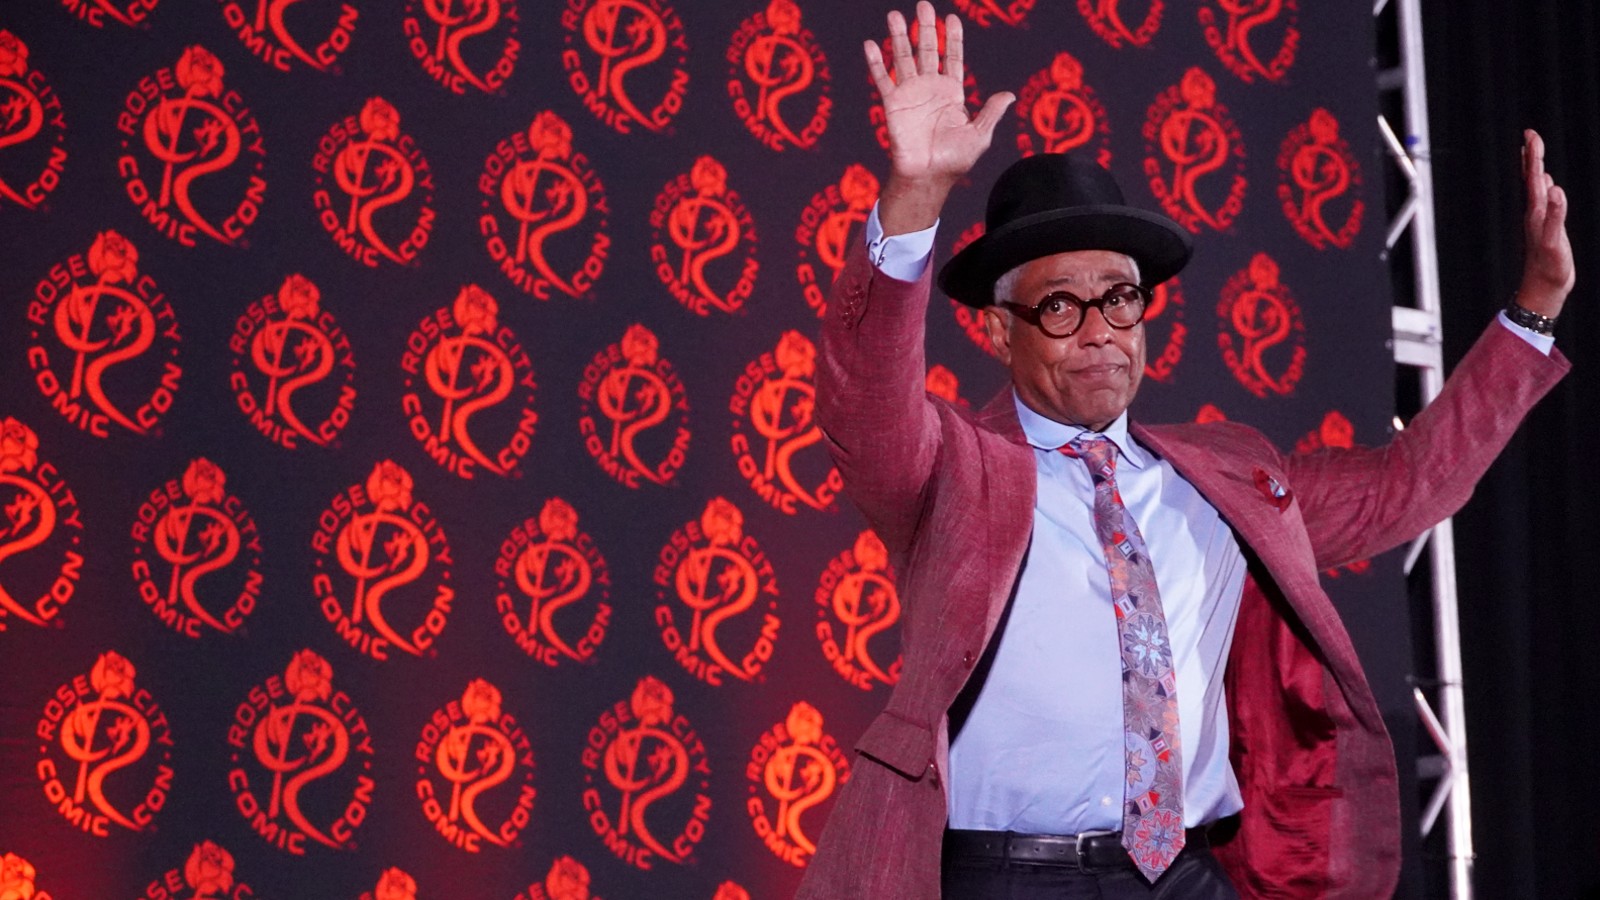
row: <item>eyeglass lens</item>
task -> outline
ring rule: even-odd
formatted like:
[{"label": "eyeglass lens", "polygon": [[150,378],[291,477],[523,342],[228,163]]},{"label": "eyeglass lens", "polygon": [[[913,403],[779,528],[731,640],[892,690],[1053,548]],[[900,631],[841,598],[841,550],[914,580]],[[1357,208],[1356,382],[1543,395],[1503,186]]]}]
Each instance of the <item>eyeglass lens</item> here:
[{"label": "eyeglass lens", "polygon": [[1144,297],[1137,287],[1130,284],[1118,284],[1109,289],[1098,301],[1085,301],[1067,292],[1055,292],[1039,304],[1040,324],[1048,333],[1069,333],[1079,328],[1089,304],[1099,306],[1108,323],[1117,328],[1131,327],[1141,320],[1145,307]]}]

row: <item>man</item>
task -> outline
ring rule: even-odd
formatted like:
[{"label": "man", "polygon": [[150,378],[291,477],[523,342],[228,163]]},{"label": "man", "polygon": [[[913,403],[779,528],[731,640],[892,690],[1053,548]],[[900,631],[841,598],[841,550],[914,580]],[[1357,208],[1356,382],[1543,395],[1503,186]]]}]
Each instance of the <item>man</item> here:
[{"label": "man", "polygon": [[1526,135],[1526,271],[1508,319],[1492,324],[1433,404],[1387,447],[1283,456],[1256,431],[1233,423],[1147,427],[1127,423],[1146,358],[1142,320],[1147,288],[1178,272],[1190,256],[1187,235],[1170,220],[1126,206],[1108,172],[1051,155],[1022,160],[1000,177],[989,198],[985,234],[940,270],[941,287],[984,312],[990,338],[1013,384],[975,416],[924,394],[923,323],[928,303],[932,230],[949,190],[981,156],[1012,97],[999,93],[970,118],[962,103],[962,23],[948,18],[942,72],[931,5],[919,2],[915,51],[901,14],[889,14],[894,79],[874,42],[864,52],[887,113],[892,171],[866,233],[835,285],[821,341],[818,418],[851,497],[892,551],[905,603],[902,675],[887,708],[856,744],[860,756],[799,892],[807,899],[1169,897],[1383,897],[1392,893],[1399,867],[1395,761],[1378,709],[1317,572],[1400,544],[1456,510],[1529,408],[1568,368],[1547,337],[1574,280],[1564,194],[1544,172],[1540,139]]}]

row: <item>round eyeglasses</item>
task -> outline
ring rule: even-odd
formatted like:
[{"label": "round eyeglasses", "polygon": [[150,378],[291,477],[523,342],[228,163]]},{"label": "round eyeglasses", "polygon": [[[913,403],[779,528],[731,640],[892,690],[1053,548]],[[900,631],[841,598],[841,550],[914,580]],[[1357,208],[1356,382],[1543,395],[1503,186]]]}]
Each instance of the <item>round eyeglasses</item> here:
[{"label": "round eyeglasses", "polygon": [[997,305],[1004,306],[1051,337],[1058,338],[1070,337],[1081,327],[1089,308],[1098,308],[1110,327],[1121,329],[1131,328],[1142,320],[1152,296],[1150,291],[1138,285],[1122,282],[1111,285],[1100,297],[1085,300],[1067,291],[1054,291],[1032,306],[1010,301],[997,301]]}]

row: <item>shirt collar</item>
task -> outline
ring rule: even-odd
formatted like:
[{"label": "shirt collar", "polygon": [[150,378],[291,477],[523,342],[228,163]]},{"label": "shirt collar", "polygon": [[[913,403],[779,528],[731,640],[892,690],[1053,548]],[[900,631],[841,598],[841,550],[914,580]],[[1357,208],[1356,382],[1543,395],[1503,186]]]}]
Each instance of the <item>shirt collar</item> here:
[{"label": "shirt collar", "polygon": [[1138,470],[1144,468],[1148,457],[1128,433],[1127,412],[1123,412],[1102,432],[1095,432],[1082,426],[1058,422],[1042,415],[1028,407],[1013,389],[1013,398],[1024,435],[1031,446],[1048,451],[1055,451],[1084,435],[1107,438],[1118,448],[1121,459]]}]

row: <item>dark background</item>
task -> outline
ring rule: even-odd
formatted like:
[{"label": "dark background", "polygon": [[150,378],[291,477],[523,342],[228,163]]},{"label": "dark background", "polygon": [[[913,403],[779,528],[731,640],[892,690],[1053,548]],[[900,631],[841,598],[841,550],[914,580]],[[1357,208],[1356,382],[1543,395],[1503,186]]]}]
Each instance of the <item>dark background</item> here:
[{"label": "dark background", "polygon": [[1600,24],[1593,4],[1576,0],[1537,0],[1512,6],[1479,0],[1423,2],[1447,361],[1459,359],[1482,320],[1516,290],[1520,272],[1521,232],[1511,227],[1523,205],[1517,153],[1520,128],[1536,127],[1548,141],[1548,168],[1568,193],[1573,211],[1569,227],[1578,267],[1578,285],[1557,329],[1557,344],[1576,364],[1572,374],[1543,401],[1456,520],[1478,897],[1600,897],[1600,816],[1600,778],[1589,763],[1597,740],[1595,649],[1600,645],[1600,614],[1589,566],[1600,532],[1592,487],[1593,452],[1600,443],[1600,383],[1594,371],[1600,324],[1595,308],[1596,213],[1600,198]]},{"label": "dark background", "polygon": [[[0,6],[0,24],[21,36],[66,109],[69,159],[63,185],[40,211],[0,206],[0,412],[27,422],[82,501],[89,566],[57,629],[15,623],[0,638],[0,847],[35,864],[39,888],[57,897],[135,896],[207,838],[233,852],[239,878],[267,897],[355,897],[395,864],[417,877],[421,896],[513,897],[568,853],[588,865],[598,897],[707,897],[730,878],[760,897],[787,895],[799,873],[763,849],[743,808],[749,748],[801,698],[823,710],[826,730],[848,746],[887,696],[850,689],[829,670],[811,633],[818,576],[861,530],[852,509],[785,516],[763,505],[736,474],[725,408],[739,371],[788,330],[816,327],[794,276],[800,209],[855,161],[883,174],[858,41],[881,34],[882,9],[842,1],[802,5],[832,68],[833,115],[818,150],[772,153],[746,134],[729,108],[725,48],[738,23],[766,4],[680,3],[692,78],[684,110],[667,133],[619,135],[588,114],[566,83],[557,4],[520,3],[523,54],[504,92],[454,97],[427,78],[404,47],[397,3],[367,3],[338,74],[272,70],[245,52],[215,3],[164,0],[143,29],[90,28],[50,1]],[[1146,381],[1137,414],[1149,421],[1189,419],[1207,402],[1291,447],[1337,409],[1363,444],[1384,441],[1392,408],[1388,302],[1380,260],[1383,165],[1373,125],[1372,28],[1366,4],[1299,3],[1300,52],[1286,80],[1245,84],[1216,62],[1188,4],[1170,4],[1152,47],[1112,49],[1093,34],[1070,3],[1040,3],[1022,27],[968,28],[979,92],[1019,87],[1063,48],[1078,57],[1109,115],[1114,168],[1134,204],[1155,206],[1141,175],[1145,108],[1192,65],[1210,73],[1248,148],[1245,210],[1231,231],[1205,235],[1183,282],[1188,342],[1171,384]],[[1559,343],[1581,368],[1540,411],[1460,521],[1468,696],[1482,896],[1568,896],[1591,884],[1600,841],[1579,814],[1600,800],[1581,764],[1595,737],[1587,656],[1598,635],[1571,561],[1595,543],[1575,462],[1586,446],[1585,323],[1580,304],[1560,328]],[[1593,246],[1595,90],[1593,12],[1551,4],[1540,14],[1442,2],[1428,24],[1449,356],[1455,359],[1516,284],[1517,129],[1532,123],[1551,140],[1551,170],[1573,190],[1575,246]],[[36,281],[107,227],[129,236],[179,315],[184,384],[158,435],[93,438],[66,425],[30,383],[22,308]],[[244,693],[308,645],[326,656],[378,735],[378,792],[355,852],[290,857],[266,846],[231,808],[222,735]],[[220,57],[266,134],[268,195],[247,247],[181,247],[158,236],[130,205],[115,170],[115,115],[135,83],[198,41]],[[449,532],[462,594],[435,657],[375,663],[342,647],[309,599],[310,534],[327,500],[390,456],[406,466]],[[470,280],[488,289],[534,359],[541,426],[517,480],[460,482],[428,461],[399,413],[399,358],[407,332]],[[154,830],[92,838],[68,828],[41,796],[32,731],[48,694],[110,648],[130,657],[174,724],[176,787]],[[666,680],[706,743],[713,771],[710,833],[690,866],[639,873],[613,861],[582,816],[579,753],[590,725],[646,674]],[[519,294],[490,263],[476,230],[476,180],[488,150],[546,108],[561,114],[607,187],[612,255],[592,297],[540,302]],[[267,597],[246,634],[186,640],[160,627],[131,591],[128,526],[141,498],[200,454],[219,462],[262,530]],[[675,666],[649,616],[657,601],[649,570],[667,536],[721,494],[738,504],[778,573],[783,629],[763,683],[709,688]],[[227,337],[240,310],[298,270],[315,279],[358,355],[356,416],[336,450],[282,451],[248,427],[227,388]],[[519,849],[470,856],[447,847],[420,815],[407,762],[422,719],[478,675],[494,680],[533,741],[539,799]],[[315,222],[311,160],[317,137],[376,93],[393,102],[436,174],[434,234],[417,267],[364,269],[341,254]],[[502,537],[552,495],[572,501],[613,571],[613,622],[596,666],[547,669],[523,658],[493,620],[491,561]],[[582,366],[636,321],[650,326],[686,383],[694,440],[676,485],[631,491],[604,477],[584,451],[576,425]],[[673,302],[648,263],[649,211],[661,187],[709,152],[722,162],[755,221],[762,272],[743,313],[698,318]],[[1220,287],[1263,249],[1279,262],[1307,325],[1307,374],[1291,397],[1255,398],[1230,376],[1217,350]],[[1279,143],[1318,106],[1333,111],[1363,167],[1364,227],[1349,250],[1315,250],[1293,234],[1275,200]],[[1398,560],[1390,553],[1364,574],[1342,573],[1328,584],[1352,628],[1408,774],[1416,734],[1405,675],[1412,669]],[[1003,377],[936,302],[928,357],[958,374],[963,398],[982,403]],[[981,216],[982,190],[969,186],[951,202],[938,252]],[[1010,114],[973,182],[983,186],[1014,156],[1020,120]],[[1428,894],[1418,865],[1429,848],[1409,848],[1403,893]]]}]

